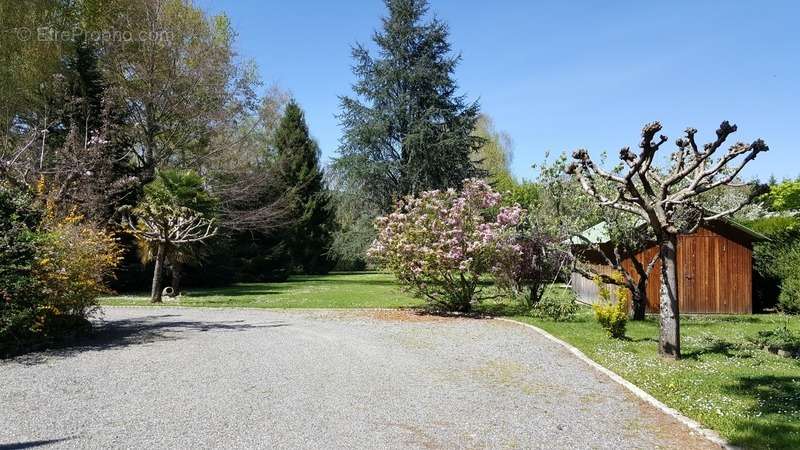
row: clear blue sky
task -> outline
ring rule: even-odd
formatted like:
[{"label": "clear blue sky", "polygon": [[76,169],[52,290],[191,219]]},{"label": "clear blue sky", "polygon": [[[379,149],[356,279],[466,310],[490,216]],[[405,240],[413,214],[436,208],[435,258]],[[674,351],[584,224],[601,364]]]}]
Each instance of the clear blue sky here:
[{"label": "clear blue sky", "polygon": [[[542,159],[545,151],[558,152],[583,147],[593,152],[608,151],[612,156],[624,145],[636,146],[642,124],[659,119],[672,142],[687,125],[699,128],[702,141],[711,139],[718,123],[726,119],[739,125],[738,140],[765,139],[771,150],[754,160],[746,175],[765,178],[774,173],[778,178],[800,176],[797,135],[800,130],[800,1],[677,1],[667,2],[523,1],[431,0],[431,11],[450,25],[452,47],[464,57],[455,75],[463,93],[475,100],[514,141],[513,172],[520,177],[532,178],[531,164]],[[354,42],[371,43],[370,38],[386,11],[381,0],[315,1],[241,1],[199,0],[197,4],[210,13],[227,12],[238,34],[238,53],[257,62],[264,80],[289,90],[304,108],[313,135],[319,142],[325,160],[335,154],[342,131],[335,116],[339,108],[338,95],[349,94],[352,81],[350,47]]]}]

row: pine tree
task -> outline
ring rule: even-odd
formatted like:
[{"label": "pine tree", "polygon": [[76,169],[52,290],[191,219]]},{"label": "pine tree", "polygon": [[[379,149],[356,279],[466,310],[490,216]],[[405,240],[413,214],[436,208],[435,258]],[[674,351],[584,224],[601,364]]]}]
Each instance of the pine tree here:
[{"label": "pine tree", "polygon": [[319,149],[315,141],[309,136],[309,130],[302,111],[293,99],[287,106],[284,116],[275,134],[275,145],[280,173],[285,185],[290,187],[294,197],[295,221],[286,232],[286,240],[293,267],[306,273],[326,273],[332,264],[327,255],[331,243],[332,223],[332,214],[329,207],[330,196],[323,184],[323,173],[319,166]]},{"label": "pine tree", "polygon": [[460,188],[463,179],[479,174],[470,158],[483,141],[473,133],[479,114],[478,102],[467,103],[464,96],[458,95],[453,73],[461,57],[451,55],[447,25],[435,18],[426,23],[422,22],[428,10],[427,0],[385,0],[390,15],[383,19],[383,29],[372,37],[378,48],[378,55],[373,57],[363,45],[353,47],[354,69],[357,80],[354,86],[355,97],[342,97],[340,119],[345,130],[339,156],[334,167],[348,188],[360,189],[380,211],[389,209],[396,197],[435,188]]}]

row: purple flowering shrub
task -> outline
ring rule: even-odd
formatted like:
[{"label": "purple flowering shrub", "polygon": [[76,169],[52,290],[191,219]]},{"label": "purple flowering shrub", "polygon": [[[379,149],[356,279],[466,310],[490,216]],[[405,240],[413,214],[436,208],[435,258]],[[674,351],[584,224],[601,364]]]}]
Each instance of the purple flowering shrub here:
[{"label": "purple flowering shrub", "polygon": [[557,239],[537,229],[530,229],[514,238],[514,250],[498,254],[496,262],[493,266],[492,274],[498,287],[508,292],[529,308],[533,308],[540,302],[548,285],[556,281],[569,267],[568,253]]},{"label": "purple flowering shrub", "polygon": [[401,282],[427,301],[430,308],[439,311],[469,312],[473,305],[485,297],[480,282],[481,276],[492,271],[500,254],[508,256],[520,250],[513,240],[513,231],[520,222],[525,211],[517,205],[499,208],[501,196],[482,180],[467,179],[460,193],[452,189],[427,191],[416,197],[409,196],[398,202],[394,212],[375,221],[378,235],[367,254],[384,268],[394,273]]}]

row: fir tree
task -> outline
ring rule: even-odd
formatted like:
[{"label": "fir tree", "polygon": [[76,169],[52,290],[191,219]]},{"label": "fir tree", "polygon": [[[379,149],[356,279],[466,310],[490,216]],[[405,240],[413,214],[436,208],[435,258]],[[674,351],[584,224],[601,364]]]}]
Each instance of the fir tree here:
[{"label": "fir tree", "polygon": [[458,95],[453,73],[461,57],[451,54],[447,25],[436,18],[423,22],[428,9],[427,0],[386,0],[389,16],[383,19],[383,31],[376,32],[373,39],[379,49],[377,56],[372,56],[363,45],[353,47],[354,69],[357,80],[353,87],[356,97],[342,97],[340,119],[344,129],[340,155],[334,166],[342,175],[347,187],[360,189],[380,211],[389,209],[396,197],[436,188],[460,188],[463,179],[479,174],[470,158],[483,141],[473,133],[479,114],[478,102],[467,103],[465,96]]},{"label": "fir tree", "polygon": [[330,196],[323,184],[323,173],[319,166],[319,149],[315,141],[309,136],[309,131],[302,111],[296,102],[292,100],[287,105],[284,116],[275,134],[275,144],[280,172],[284,184],[290,187],[294,198],[294,224],[287,230],[286,241],[293,267],[306,273],[325,273],[330,269],[331,263],[327,255],[331,244],[332,222],[332,214],[329,207]]}]

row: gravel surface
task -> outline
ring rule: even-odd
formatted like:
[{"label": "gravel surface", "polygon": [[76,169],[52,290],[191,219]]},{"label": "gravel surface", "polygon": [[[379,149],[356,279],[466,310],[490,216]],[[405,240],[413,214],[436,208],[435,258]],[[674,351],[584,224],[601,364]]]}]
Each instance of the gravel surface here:
[{"label": "gravel surface", "polygon": [[525,327],[502,321],[440,318],[395,311],[275,311],[234,309],[106,308],[99,335],[79,346],[0,362],[0,448],[47,446],[70,448],[507,448],[716,448],[680,424],[641,401],[558,346]]}]

